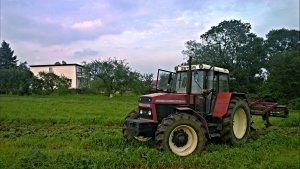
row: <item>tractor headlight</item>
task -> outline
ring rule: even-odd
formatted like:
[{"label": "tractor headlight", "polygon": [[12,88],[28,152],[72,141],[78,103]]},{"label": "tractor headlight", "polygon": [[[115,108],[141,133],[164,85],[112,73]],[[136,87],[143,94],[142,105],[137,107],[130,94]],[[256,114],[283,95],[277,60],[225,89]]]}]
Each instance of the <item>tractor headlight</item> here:
[{"label": "tractor headlight", "polygon": [[151,116],[152,114],[152,113],[151,109],[140,109],[139,112],[140,115]]}]

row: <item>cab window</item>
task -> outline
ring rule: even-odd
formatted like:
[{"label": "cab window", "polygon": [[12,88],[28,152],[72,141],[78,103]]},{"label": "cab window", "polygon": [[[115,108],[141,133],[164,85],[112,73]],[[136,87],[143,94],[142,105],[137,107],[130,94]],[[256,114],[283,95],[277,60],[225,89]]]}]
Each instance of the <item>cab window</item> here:
[{"label": "cab window", "polygon": [[228,74],[219,74],[219,92],[227,92],[229,91],[228,80]]}]

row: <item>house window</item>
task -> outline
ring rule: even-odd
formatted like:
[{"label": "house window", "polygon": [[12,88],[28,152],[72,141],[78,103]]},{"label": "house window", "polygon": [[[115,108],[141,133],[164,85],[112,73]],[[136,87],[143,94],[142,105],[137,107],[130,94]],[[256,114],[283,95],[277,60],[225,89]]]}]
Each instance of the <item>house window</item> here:
[{"label": "house window", "polygon": [[77,76],[83,76],[82,68],[81,67],[77,67]]}]

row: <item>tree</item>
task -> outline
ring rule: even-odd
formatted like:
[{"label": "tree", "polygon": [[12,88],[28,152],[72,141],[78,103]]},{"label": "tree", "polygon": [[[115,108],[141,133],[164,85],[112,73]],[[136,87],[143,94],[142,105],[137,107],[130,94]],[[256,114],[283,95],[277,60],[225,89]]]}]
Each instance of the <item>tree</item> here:
[{"label": "tree", "polygon": [[63,76],[59,76],[51,72],[45,73],[47,72],[39,72],[39,77],[34,77],[33,81],[32,86],[33,93],[40,94],[52,94],[56,92],[60,94],[63,94],[67,92],[70,86],[70,84],[67,78]]},{"label": "tree", "polygon": [[153,74],[141,74],[137,72],[130,72],[129,79],[128,89],[132,90],[135,94],[143,94],[150,93],[151,91],[151,85],[153,77]]},{"label": "tree", "polygon": [[299,49],[300,45],[300,31],[296,30],[290,30],[282,28],[282,29],[273,30],[269,31],[267,35],[266,36],[267,40],[266,40],[264,45],[267,51],[268,56],[271,57],[277,53],[280,52],[288,50],[292,50]]},{"label": "tree", "polygon": [[112,59],[110,58],[106,60],[96,60],[89,63],[84,63],[84,70],[86,78],[84,83],[86,87],[94,87],[98,91],[104,91],[105,94],[111,97],[117,92],[119,92],[122,94],[127,91],[132,91],[136,93],[140,93],[149,92],[153,74],[146,74],[142,75],[139,73],[131,70],[131,69],[128,65],[125,60],[117,60],[116,58]]},{"label": "tree", "polygon": [[236,79],[235,83],[231,85],[232,89],[243,92],[254,92],[258,83],[262,83],[263,79],[261,75],[262,75],[262,68],[266,67],[265,63],[265,59],[266,61],[263,45],[263,39],[250,32],[252,26],[248,23],[244,23],[239,20],[222,21],[218,26],[214,26],[209,30],[205,33],[200,36],[201,42],[199,43],[195,41],[189,41],[185,43],[187,50],[183,50],[183,54],[193,56],[197,62],[209,64],[216,66],[227,68]]},{"label": "tree", "polygon": [[300,63],[300,50],[290,50],[288,51],[280,52],[276,54],[271,58],[270,63],[270,74],[266,82],[262,88],[261,97],[265,98],[272,101],[276,101],[278,100],[281,102],[286,103],[290,100],[300,98],[300,71],[299,67]]},{"label": "tree", "polygon": [[14,55],[14,51],[12,50],[7,42],[3,41],[1,44],[0,51],[0,68],[6,68],[13,67],[17,65],[17,56]]},{"label": "tree", "polygon": [[123,92],[126,88],[128,83],[130,69],[127,63],[126,64],[124,60],[118,60],[114,58],[114,59],[108,58],[110,59],[102,61],[100,60],[96,60],[84,65],[85,69],[85,75],[86,73],[88,79],[97,80],[101,79],[102,82],[104,87],[105,93],[110,96],[111,96],[117,91]]},{"label": "tree", "polygon": [[32,82],[33,73],[26,67],[26,63],[22,63],[17,67],[11,67],[7,69],[0,69],[0,93],[9,94],[17,94],[22,95],[31,93],[30,92],[30,86]]},{"label": "tree", "polygon": [[297,68],[299,65],[300,35],[300,31],[296,30],[289,30],[282,28],[284,29],[272,30],[266,35],[267,38],[264,43],[264,47],[266,52],[267,60],[267,79],[264,83],[260,88],[260,96],[267,100],[274,101],[280,100],[278,101],[285,103],[289,102],[294,99],[295,103],[299,101],[299,77],[299,71]]},{"label": "tree", "polygon": [[14,55],[14,51],[10,48],[10,46],[7,42],[3,41],[1,44],[0,51],[0,93],[9,94],[19,94],[21,95],[30,93],[30,86],[33,75],[28,68],[26,64],[28,64],[26,62],[20,63],[18,67],[17,64],[17,56]]},{"label": "tree", "polygon": [[[273,56],[279,53],[280,52],[282,52],[290,50],[300,50],[300,31],[296,30],[290,30],[282,28],[282,29],[273,30],[269,31],[265,38],[267,38],[264,43],[264,47],[266,51],[267,55],[267,61],[271,60]],[[266,66],[267,70],[269,70],[269,66]]]}]

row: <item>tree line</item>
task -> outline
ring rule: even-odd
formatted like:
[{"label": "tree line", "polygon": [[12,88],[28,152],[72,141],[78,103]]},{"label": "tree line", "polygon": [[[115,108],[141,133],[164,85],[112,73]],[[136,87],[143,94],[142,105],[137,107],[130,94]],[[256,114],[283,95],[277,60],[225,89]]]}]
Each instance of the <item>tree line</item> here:
[{"label": "tree line", "polygon": [[278,29],[269,31],[266,35],[266,39],[262,38],[251,32],[251,24],[242,22],[241,20],[231,20],[220,22],[217,26],[213,26],[206,32],[200,36],[200,41],[190,40],[185,43],[186,49],[181,52],[185,55],[194,57],[194,63],[204,63],[229,69],[230,73],[236,80],[231,82],[230,87],[232,91],[248,93],[248,96],[254,98],[262,98],[271,101],[278,101],[283,103],[294,102],[300,109],[300,71],[299,67],[300,63],[300,34],[299,30]]}]

